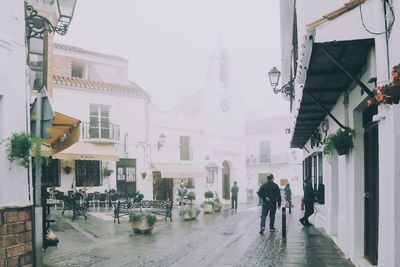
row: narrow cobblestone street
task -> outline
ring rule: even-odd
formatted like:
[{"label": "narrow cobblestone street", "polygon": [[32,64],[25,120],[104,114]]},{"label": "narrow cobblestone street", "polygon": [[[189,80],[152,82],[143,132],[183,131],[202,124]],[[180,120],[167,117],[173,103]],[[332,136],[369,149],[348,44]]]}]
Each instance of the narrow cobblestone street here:
[{"label": "narrow cobblestone street", "polygon": [[212,215],[200,215],[197,221],[183,222],[178,216],[178,208],[174,208],[174,214],[173,222],[165,221],[160,217],[151,235],[137,235],[132,232],[126,218],[122,219],[121,224],[114,224],[110,210],[91,211],[87,222],[80,218],[72,222],[68,212],[62,217],[59,211],[53,211],[53,217],[57,219],[57,224],[53,227],[60,240],[59,246],[48,248],[45,253],[45,266],[180,266],[354,266],[346,260],[330,239],[323,235],[313,227],[303,228],[297,220],[301,212],[295,208],[292,214],[288,215],[288,235],[286,243],[281,239],[281,212],[278,210],[276,226],[279,230],[274,233],[267,232],[263,235],[259,236],[259,207],[253,204],[241,204],[237,213],[227,209]]}]

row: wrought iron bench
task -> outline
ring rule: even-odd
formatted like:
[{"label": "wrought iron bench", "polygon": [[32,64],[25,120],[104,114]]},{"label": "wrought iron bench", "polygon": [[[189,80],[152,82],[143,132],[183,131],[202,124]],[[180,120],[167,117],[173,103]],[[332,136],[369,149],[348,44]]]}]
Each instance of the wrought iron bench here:
[{"label": "wrought iron bench", "polygon": [[125,201],[118,201],[114,207],[114,223],[117,219],[119,225],[120,221],[119,219],[121,216],[125,216],[129,214],[129,211],[137,211],[137,210],[150,212],[156,214],[165,216],[165,221],[168,217],[172,223],[172,208],[173,202],[165,200],[143,200],[139,202],[132,202],[127,200]]},{"label": "wrought iron bench", "polygon": [[64,205],[62,212],[62,216],[66,210],[71,210],[73,213],[72,220],[74,220],[76,216],[82,216],[87,220],[86,212],[87,212],[89,207],[89,203],[87,199],[86,202],[82,204],[78,204],[74,199],[67,196],[65,196],[63,197]]}]

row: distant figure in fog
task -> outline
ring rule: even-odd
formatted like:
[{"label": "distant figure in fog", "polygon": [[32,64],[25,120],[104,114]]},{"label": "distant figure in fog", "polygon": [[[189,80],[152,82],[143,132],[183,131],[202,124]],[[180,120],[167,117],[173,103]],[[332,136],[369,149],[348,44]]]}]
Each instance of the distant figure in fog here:
[{"label": "distant figure in fog", "polygon": [[288,204],[291,205],[291,197],[292,193],[289,182],[288,185],[287,183],[284,189],[285,198]]},{"label": "distant figure in fog", "polygon": [[187,191],[183,184],[181,183],[179,188],[178,189],[178,196],[179,206],[182,206],[180,205],[185,204],[184,202],[184,198],[186,195]]},{"label": "distant figure in fog", "polygon": [[263,201],[260,228],[260,234],[263,234],[265,230],[266,218],[269,212],[270,218],[269,226],[272,233],[277,229],[274,226],[277,204],[279,209],[281,206],[281,196],[279,186],[274,182],[274,178],[273,174],[267,174],[267,182],[262,185],[257,193],[262,200]]},{"label": "distant figure in fog", "polygon": [[238,198],[239,186],[238,188],[237,183],[235,180],[234,184],[231,189],[231,208],[237,210],[237,204]]}]

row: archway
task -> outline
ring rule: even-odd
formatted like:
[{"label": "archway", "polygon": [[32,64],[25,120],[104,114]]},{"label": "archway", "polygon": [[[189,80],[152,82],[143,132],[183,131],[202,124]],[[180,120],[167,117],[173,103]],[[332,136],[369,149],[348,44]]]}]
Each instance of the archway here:
[{"label": "archway", "polygon": [[226,161],[225,160],[222,164],[223,168],[222,169],[222,173],[223,177],[222,182],[222,195],[223,199],[228,200],[230,199],[230,166],[228,162]]}]

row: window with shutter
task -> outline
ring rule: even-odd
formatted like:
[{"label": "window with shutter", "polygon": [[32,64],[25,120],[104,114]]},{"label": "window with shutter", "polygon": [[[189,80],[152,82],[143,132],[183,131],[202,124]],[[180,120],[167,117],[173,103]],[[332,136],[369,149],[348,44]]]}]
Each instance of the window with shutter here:
[{"label": "window with shutter", "polygon": [[76,186],[80,187],[81,186],[101,186],[102,184],[101,173],[101,162],[99,161],[75,160],[75,168]]}]

